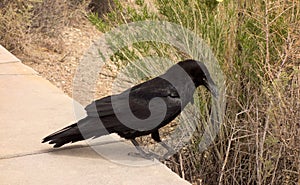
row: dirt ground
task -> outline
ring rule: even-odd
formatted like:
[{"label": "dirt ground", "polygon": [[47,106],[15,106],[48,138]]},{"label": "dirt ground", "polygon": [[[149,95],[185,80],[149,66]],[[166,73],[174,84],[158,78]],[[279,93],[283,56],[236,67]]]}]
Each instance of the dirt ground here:
[{"label": "dirt ground", "polygon": [[[25,64],[31,67],[35,70],[42,76],[47,79],[69,96],[72,97],[73,91],[73,80],[79,63],[83,55],[88,49],[91,45],[93,41],[99,38],[103,34],[95,28],[87,19],[86,21],[79,26],[65,27],[61,34],[61,38],[58,42],[55,37],[55,39],[43,40],[37,41],[31,44],[28,50],[28,54],[18,56],[22,61]],[[97,91],[96,97],[102,97],[109,94],[110,90],[110,84],[113,80],[112,76],[100,74],[99,77],[99,86],[101,86],[101,91]],[[111,71],[107,69],[106,72],[111,74]],[[61,45],[63,45],[63,49],[59,49]],[[54,48],[57,47],[58,49]]]}]

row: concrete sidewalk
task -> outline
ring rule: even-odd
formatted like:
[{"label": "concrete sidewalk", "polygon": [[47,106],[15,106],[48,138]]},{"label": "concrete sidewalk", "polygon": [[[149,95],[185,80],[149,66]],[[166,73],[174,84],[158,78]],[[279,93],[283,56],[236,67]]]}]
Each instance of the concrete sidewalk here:
[{"label": "concrete sidewalk", "polygon": [[[128,156],[128,152],[135,152],[134,146],[115,136],[108,136],[97,139],[97,144],[93,147],[98,153],[90,147],[84,142],[80,142],[58,149],[52,149],[50,145],[41,143],[42,138],[55,131],[75,121],[73,100],[64,94],[49,82],[41,77],[32,69],[24,65],[14,56],[0,46],[0,146],[0,185],[29,184],[63,184],[82,185],[86,184],[129,185],[140,185],[189,184],[162,164],[157,161],[150,161],[139,158]],[[84,115],[83,108],[80,108],[82,115]]]}]

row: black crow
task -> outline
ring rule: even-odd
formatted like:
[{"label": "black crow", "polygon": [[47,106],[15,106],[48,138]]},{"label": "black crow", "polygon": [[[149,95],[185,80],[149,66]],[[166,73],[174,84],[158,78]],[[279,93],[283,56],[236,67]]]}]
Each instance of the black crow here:
[{"label": "black crow", "polygon": [[135,138],[141,136],[150,134],[153,139],[167,149],[169,154],[173,150],[161,140],[159,134],[159,129],[169,123],[179,115],[183,109],[189,102],[193,102],[193,95],[197,87],[201,85],[205,86],[216,98],[217,94],[217,88],[210,75],[205,65],[201,62],[193,60],[185,60],[174,65],[163,74],[150,80],[137,85],[119,94],[105,97],[94,101],[85,108],[87,116],[79,121],[52,134],[44,138],[42,142],[50,141],[50,144],[55,144],[54,147],[59,147],[67,143],[71,143],[91,138],[95,138],[112,133],[116,133],[120,136],[131,141],[142,156],[148,159],[154,153],[147,153],[142,150]]}]

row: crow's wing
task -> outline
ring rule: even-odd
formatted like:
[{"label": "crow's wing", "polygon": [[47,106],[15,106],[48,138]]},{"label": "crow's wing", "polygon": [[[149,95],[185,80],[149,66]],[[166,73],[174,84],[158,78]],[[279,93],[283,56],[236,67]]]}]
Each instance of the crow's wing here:
[{"label": "crow's wing", "polygon": [[142,131],[149,130],[160,126],[157,125],[165,124],[175,118],[181,111],[181,100],[175,88],[168,82],[160,78],[155,78],[125,91],[120,94],[106,97],[95,101],[85,108],[89,117],[99,117],[106,122],[104,127],[121,127],[120,122],[130,128]]}]

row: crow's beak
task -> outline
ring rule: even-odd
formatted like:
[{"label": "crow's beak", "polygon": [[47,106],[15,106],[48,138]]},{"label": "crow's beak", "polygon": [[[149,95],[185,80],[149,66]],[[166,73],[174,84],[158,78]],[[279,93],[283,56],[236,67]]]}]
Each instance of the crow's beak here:
[{"label": "crow's beak", "polygon": [[208,82],[207,82],[205,86],[212,94],[214,97],[215,99],[218,95],[218,89],[214,82],[212,81]]}]

